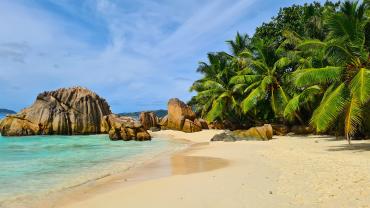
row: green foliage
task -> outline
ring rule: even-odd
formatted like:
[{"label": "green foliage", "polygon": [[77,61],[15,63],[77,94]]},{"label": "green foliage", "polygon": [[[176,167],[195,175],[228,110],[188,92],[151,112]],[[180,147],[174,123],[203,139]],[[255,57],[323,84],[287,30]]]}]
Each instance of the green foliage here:
[{"label": "green foliage", "polygon": [[196,81],[191,88],[196,94],[189,103],[196,109],[197,113],[209,121],[222,120],[232,120],[237,122],[250,121],[277,122],[296,122],[312,125],[318,133],[341,129],[335,127],[339,122],[344,125],[344,133],[350,143],[351,138],[364,129],[365,114],[368,110],[370,103],[370,0],[364,0],[363,2],[353,1],[346,1],[342,3],[327,2],[322,5],[316,2],[311,4],[297,5],[280,9],[279,13],[269,22],[258,27],[253,37],[243,34],[237,33],[234,39],[226,41],[230,48],[230,53],[225,52],[209,53],[207,62],[200,62],[197,71],[203,74],[202,78]]}]

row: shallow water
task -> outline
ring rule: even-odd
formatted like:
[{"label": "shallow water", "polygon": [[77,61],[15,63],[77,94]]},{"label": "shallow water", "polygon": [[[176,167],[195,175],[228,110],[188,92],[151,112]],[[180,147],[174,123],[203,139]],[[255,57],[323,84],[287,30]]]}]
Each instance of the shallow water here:
[{"label": "shallow water", "polygon": [[6,202],[24,197],[30,197],[39,196],[82,184],[90,180],[92,180],[116,173],[121,173],[129,168],[158,155],[166,152],[184,148],[184,144],[165,139],[155,139],[145,142],[136,142],[110,141],[107,135],[91,135],[89,136],[40,136],[18,137],[0,137],[0,206]]}]

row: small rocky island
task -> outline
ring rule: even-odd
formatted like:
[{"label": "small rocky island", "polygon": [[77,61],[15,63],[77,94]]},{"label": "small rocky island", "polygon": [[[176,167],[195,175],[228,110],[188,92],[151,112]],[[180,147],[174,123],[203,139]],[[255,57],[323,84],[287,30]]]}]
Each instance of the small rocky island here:
[{"label": "small rocky island", "polygon": [[29,107],[14,115],[9,115],[0,122],[0,131],[3,136],[17,136],[40,135],[76,135],[99,134],[120,131],[126,132],[125,134],[121,133],[119,137],[111,137],[111,139],[118,140],[151,140],[149,133],[139,124],[127,117],[121,117],[112,113],[106,100],[102,98],[95,93],[85,88],[79,87],[73,87],[71,88],[63,88],[53,91],[40,93],[37,97],[35,102]]}]

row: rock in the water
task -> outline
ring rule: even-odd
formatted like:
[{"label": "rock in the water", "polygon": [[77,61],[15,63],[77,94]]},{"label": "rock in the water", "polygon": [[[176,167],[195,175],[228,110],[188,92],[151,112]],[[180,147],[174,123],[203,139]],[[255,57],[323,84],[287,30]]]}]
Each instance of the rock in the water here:
[{"label": "rock in the water", "polygon": [[158,127],[159,123],[159,119],[158,118],[154,112],[141,112],[139,118],[140,123],[141,123],[146,130],[150,129],[152,127]]},{"label": "rock in the water", "polygon": [[113,128],[109,131],[108,135],[109,133],[109,137],[112,141],[121,140],[122,138],[120,134],[120,129]]},{"label": "rock in the water", "polygon": [[64,88],[48,92],[44,92],[38,95],[33,105],[23,110],[17,114],[9,116],[3,119],[0,125],[0,129],[3,136],[17,136],[41,134],[73,135],[82,134],[94,134],[101,133],[101,121],[104,116],[111,114],[110,107],[106,101],[95,93],[85,88],[79,87],[74,87],[72,88]]},{"label": "rock in the water", "polygon": [[140,141],[151,140],[151,136],[143,126],[130,117],[120,116],[114,114],[110,114],[110,115],[104,117],[102,122],[101,124],[103,129],[109,129],[109,138],[112,140],[125,140],[123,141],[135,140]]},{"label": "rock in the water", "polygon": [[23,136],[34,135],[39,134],[40,128],[39,126],[27,120],[20,116],[16,116],[12,115],[13,116],[8,116],[2,120],[1,121],[0,126],[1,134],[4,136]]},{"label": "rock in the water", "polygon": [[141,131],[139,132],[138,132],[136,136],[136,140],[141,141],[151,140],[151,137],[149,133],[145,131]]}]

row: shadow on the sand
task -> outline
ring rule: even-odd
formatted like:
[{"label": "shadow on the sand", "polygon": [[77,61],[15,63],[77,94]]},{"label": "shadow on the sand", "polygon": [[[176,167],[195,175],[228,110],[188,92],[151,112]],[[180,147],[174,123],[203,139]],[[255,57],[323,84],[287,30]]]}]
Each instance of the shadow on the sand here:
[{"label": "shadow on the sand", "polygon": [[361,143],[357,144],[345,144],[341,145],[333,146],[328,149],[328,151],[350,151],[359,152],[370,151],[370,143]]}]

